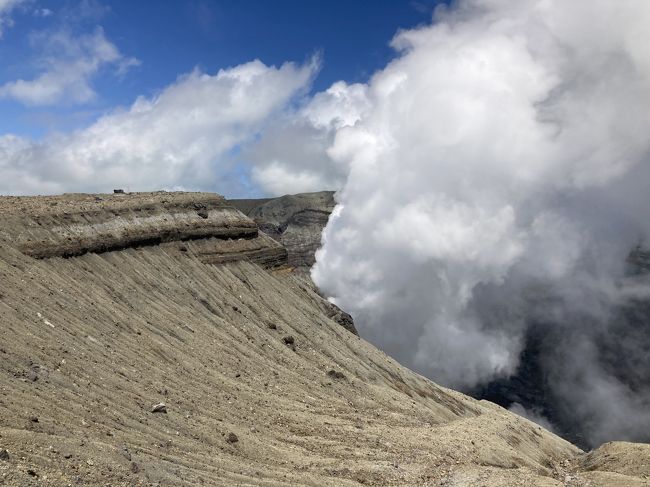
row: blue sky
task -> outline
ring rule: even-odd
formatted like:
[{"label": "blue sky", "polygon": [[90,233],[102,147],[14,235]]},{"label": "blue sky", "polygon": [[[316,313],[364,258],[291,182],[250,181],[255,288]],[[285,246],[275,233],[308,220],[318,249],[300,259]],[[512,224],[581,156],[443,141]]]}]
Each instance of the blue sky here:
[{"label": "blue sky", "polygon": [[43,72],[43,60],[56,55],[56,46],[47,53],[48,34],[65,31],[72,40],[102,28],[106,40],[114,45],[125,59],[138,60],[118,75],[114,66],[102,66],[87,79],[94,92],[93,97],[80,103],[64,99],[53,102],[35,104],[0,95],[0,134],[10,133],[37,139],[52,133],[65,132],[88,125],[102,114],[121,106],[130,106],[138,96],[152,96],[183,74],[198,68],[204,72],[211,73],[258,58],[267,65],[279,65],[286,61],[303,62],[315,53],[322,54],[322,66],[312,85],[313,92],[325,89],[336,81],[365,82],[374,71],[383,67],[394,54],[388,43],[397,31],[430,22],[436,0],[401,1],[393,0],[354,1],[332,0],[325,2],[290,0],[236,0],[148,1],[71,1],[24,0],[10,11],[11,25],[4,25],[0,48],[0,85],[19,79],[31,80]]}]

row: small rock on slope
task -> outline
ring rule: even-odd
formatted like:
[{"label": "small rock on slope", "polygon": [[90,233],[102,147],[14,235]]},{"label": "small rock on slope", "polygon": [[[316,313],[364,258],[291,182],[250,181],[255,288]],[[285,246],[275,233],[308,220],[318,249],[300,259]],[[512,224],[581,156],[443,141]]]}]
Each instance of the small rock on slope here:
[{"label": "small rock on slope", "polygon": [[165,404],[163,403],[159,403],[155,405],[152,408],[151,412],[154,413],[167,413],[167,409]]}]

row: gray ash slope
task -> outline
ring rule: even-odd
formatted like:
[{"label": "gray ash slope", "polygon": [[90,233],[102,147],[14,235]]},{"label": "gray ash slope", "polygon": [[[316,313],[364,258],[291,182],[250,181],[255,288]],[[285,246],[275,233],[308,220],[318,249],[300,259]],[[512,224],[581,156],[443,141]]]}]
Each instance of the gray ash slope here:
[{"label": "gray ash slope", "polygon": [[[628,299],[610,312],[605,327],[600,317],[587,314],[570,316],[573,323],[540,321],[531,313],[519,366],[514,375],[465,391],[474,397],[492,401],[504,407],[527,411],[533,417],[541,417],[548,421],[557,433],[584,448],[591,448],[603,442],[620,437],[636,441],[650,442],[650,424],[638,424],[628,421],[612,422],[612,431],[602,427],[601,418],[596,414],[608,407],[619,415],[617,404],[590,407],[578,399],[571,399],[566,390],[557,387],[565,379],[557,377],[558,371],[574,376],[572,380],[581,381],[582,367],[571,358],[577,356],[569,349],[580,348],[585,327],[602,328],[602,333],[596,333],[593,342],[598,364],[650,409],[650,300],[641,296]],[[311,266],[314,261],[314,253],[320,243],[320,235],[334,206],[334,195],[331,191],[257,200],[234,200],[233,204],[250,216],[275,239],[287,246],[290,260],[298,265]],[[638,247],[629,254],[627,278],[643,280],[650,276],[650,252]],[[554,296],[539,295],[530,302],[530,309],[548,304],[549,299],[562,299]]]},{"label": "gray ash slope", "polygon": [[257,230],[252,221],[214,194],[155,193],[113,196],[91,195],[0,199],[0,484],[11,486],[66,485],[159,486],[359,486],[436,485],[643,486],[650,475],[650,446],[613,442],[589,454],[527,420],[494,405],[439,386],[405,368],[328,317],[321,298],[287,262],[286,249]]}]

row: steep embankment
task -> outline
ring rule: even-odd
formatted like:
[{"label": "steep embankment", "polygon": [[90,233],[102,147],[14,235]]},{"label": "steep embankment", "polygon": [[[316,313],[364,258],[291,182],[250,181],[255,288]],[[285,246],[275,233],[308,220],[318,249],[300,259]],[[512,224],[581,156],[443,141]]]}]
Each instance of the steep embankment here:
[{"label": "steep embankment", "polygon": [[[225,485],[564,485],[644,485],[643,476],[649,475],[650,455],[645,447],[619,444],[584,457],[578,449],[532,423],[495,406],[440,387],[402,367],[327,317],[319,296],[283,263],[281,247],[256,232],[250,221],[217,196],[159,193],[123,196],[68,196],[53,198],[0,198],[2,236],[0,242],[0,482],[9,485]],[[151,412],[161,402],[168,412]]]},{"label": "steep embankment", "polygon": [[[287,251],[287,263],[296,270],[295,277],[302,280],[303,285],[311,288],[314,292],[318,292],[309,275],[309,270],[315,262],[315,254],[321,243],[321,235],[331,213],[335,207],[334,192],[330,191],[317,192],[283,196],[275,198],[253,199],[232,199],[227,202],[253,219],[263,233],[281,244]],[[321,306],[326,315],[353,333],[358,334],[352,316],[324,299]]]}]

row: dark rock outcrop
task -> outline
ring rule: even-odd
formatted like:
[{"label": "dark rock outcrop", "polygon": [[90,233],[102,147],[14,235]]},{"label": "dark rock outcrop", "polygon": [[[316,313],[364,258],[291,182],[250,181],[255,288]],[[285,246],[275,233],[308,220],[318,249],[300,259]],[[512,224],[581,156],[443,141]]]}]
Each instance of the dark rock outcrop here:
[{"label": "dark rock outcrop", "polygon": [[254,200],[248,199],[238,199],[228,200],[228,203],[235,207],[253,219],[259,226],[261,230],[287,248],[289,265],[296,267],[311,267],[315,261],[315,252],[320,247],[322,232],[335,205],[334,192],[330,191],[287,195],[278,198]]},{"label": "dark rock outcrop", "polygon": [[352,316],[346,312],[342,310],[337,306],[327,301],[325,301],[324,307],[328,308],[327,316],[334,321],[352,333],[358,335]]},{"label": "dark rock outcrop", "polygon": [[320,309],[323,314],[340,325],[351,333],[360,336],[355,326],[352,316],[344,311],[321,295],[319,291],[311,279],[308,272],[303,269],[299,269],[291,275],[293,279],[309,298],[314,305]]}]

